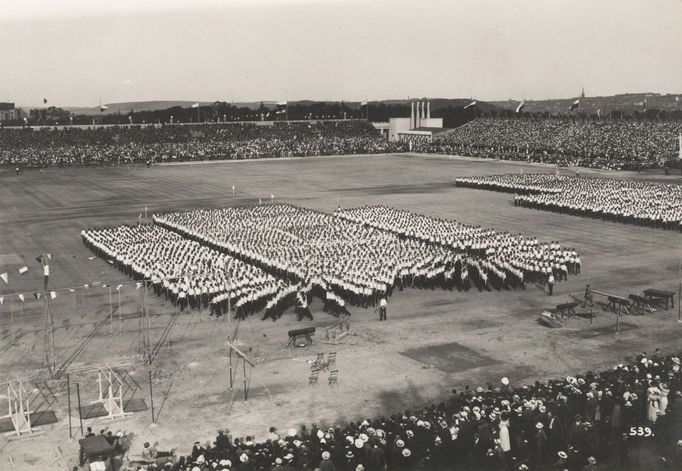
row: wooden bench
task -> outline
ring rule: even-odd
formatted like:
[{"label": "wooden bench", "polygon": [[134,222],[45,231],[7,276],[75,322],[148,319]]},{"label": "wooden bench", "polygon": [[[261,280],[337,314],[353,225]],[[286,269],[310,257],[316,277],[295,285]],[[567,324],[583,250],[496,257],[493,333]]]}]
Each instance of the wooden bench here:
[{"label": "wooden bench", "polygon": [[661,307],[664,300],[665,303],[665,310],[668,310],[668,299],[671,303],[671,308],[674,308],[674,291],[670,291],[652,288],[644,289],[644,294],[646,298],[650,300],[650,302],[657,303],[661,302]]},{"label": "wooden bench", "polygon": [[647,313],[652,314],[656,311],[651,305],[650,300],[642,296],[634,294],[630,294],[628,297],[632,302],[633,310],[638,310],[645,314]]},{"label": "wooden bench", "polygon": [[302,337],[306,339],[306,343],[309,345],[313,343],[312,336],[315,333],[316,329],[315,327],[307,327],[309,328],[297,329],[288,331],[289,341],[287,346],[295,347],[298,339]]},{"label": "wooden bench", "polygon": [[556,310],[557,314],[561,315],[562,320],[565,316],[572,315],[576,314],[575,308],[581,303],[575,302],[567,302],[569,303],[564,303],[556,305]]}]

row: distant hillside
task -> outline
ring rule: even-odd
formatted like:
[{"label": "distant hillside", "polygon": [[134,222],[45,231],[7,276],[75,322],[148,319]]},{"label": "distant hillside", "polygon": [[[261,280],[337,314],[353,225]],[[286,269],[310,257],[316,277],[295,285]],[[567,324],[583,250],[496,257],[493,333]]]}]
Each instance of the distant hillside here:
[{"label": "distant hillside", "polygon": [[[104,103],[108,108],[104,112],[100,112],[99,105],[92,107],[65,107],[64,109],[74,114],[92,115],[107,114],[118,114],[116,113],[127,114],[132,110],[136,112],[162,110],[178,106],[185,108],[190,107],[196,101],[143,101],[141,102]],[[209,102],[199,102],[203,106],[211,103]]]},{"label": "distant hillside", "polygon": [[[104,112],[100,112],[99,106],[89,107],[64,107],[62,108],[76,115],[96,115],[127,114],[132,110],[136,112],[164,110],[175,107],[188,108],[196,101],[168,100],[170,101],[144,101],[138,102],[104,103],[108,108]],[[471,99],[453,99],[436,98],[432,99],[420,99],[431,101],[431,111],[443,108],[452,108],[463,107],[470,103]],[[421,100],[414,97],[414,99],[394,99],[369,101],[370,106],[386,105],[391,106],[402,105],[409,106],[411,102]],[[230,104],[237,107],[255,110],[259,108],[262,102],[268,108],[274,108],[277,102],[269,100],[268,101],[236,102]],[[342,101],[329,101],[299,100],[287,102],[291,106],[310,106],[314,104],[340,104]],[[497,107],[489,102],[478,101],[479,110],[486,112]],[[360,108],[361,101],[344,101],[343,103],[350,108]],[[199,102],[201,106],[210,106],[214,102]]]},{"label": "distant hillside", "polygon": [[[682,110],[682,94],[633,93],[608,96],[580,98],[580,112],[586,114],[596,114],[599,109],[602,115],[607,115],[612,111],[620,111],[627,114],[644,111],[644,100],[646,96],[646,109],[651,110],[677,111]],[[548,112],[552,114],[565,114],[577,97],[566,99],[534,100],[526,100],[524,111],[530,113]],[[515,100],[495,101],[490,103],[500,108],[514,111],[521,101]]]}]

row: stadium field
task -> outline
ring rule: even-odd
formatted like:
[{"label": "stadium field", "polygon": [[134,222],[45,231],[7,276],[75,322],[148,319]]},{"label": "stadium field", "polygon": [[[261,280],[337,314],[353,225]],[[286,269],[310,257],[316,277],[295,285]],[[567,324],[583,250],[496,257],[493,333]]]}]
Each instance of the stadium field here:
[{"label": "stadium field", "polygon": [[[17,375],[40,390],[36,405],[56,412],[58,423],[43,427],[45,454],[28,459],[30,442],[0,438],[0,453],[12,454],[22,470],[43,470],[63,453],[77,457],[77,441],[69,439],[65,382],[46,381],[42,301],[27,295],[22,303],[15,295],[41,289],[42,277],[34,257],[45,251],[54,254],[49,288],[58,290],[53,305],[57,369],[79,384],[84,404],[96,396],[96,376],[84,370],[102,364],[120,365],[130,377],[126,394],[149,401],[149,375],[138,351],[141,333],[139,315],[140,293],[129,279],[85,248],[79,234],[81,228],[151,221],[152,212],[266,202],[271,200],[331,212],[335,208],[379,204],[561,242],[562,246],[575,247],[582,260],[582,273],[557,284],[551,297],[534,284],[518,291],[467,292],[413,289],[395,292],[388,300],[388,322],[379,323],[373,309],[350,308],[352,334],[336,343],[324,341],[322,331],[334,322],[317,299],[311,307],[315,320],[297,322],[293,312],[272,323],[253,316],[240,323],[209,317],[205,310],[179,313],[168,303],[150,293],[151,343],[159,347],[151,371],[157,425],[150,427],[151,411],[137,412],[112,426],[141,437],[136,443],[160,441],[162,449],[177,445],[184,454],[195,439],[210,440],[222,426],[238,436],[253,435],[263,440],[269,424],[281,430],[315,422],[319,425],[395,413],[446,399],[451,389],[498,383],[504,375],[515,385],[609,367],[656,345],[667,354],[678,348],[682,324],[677,322],[678,308],[649,315],[623,316],[616,336],[616,317],[597,307],[592,325],[586,317],[571,318],[564,329],[548,329],[534,322],[543,310],[581,295],[588,282],[597,290],[624,296],[652,287],[677,291],[682,246],[680,233],[514,207],[510,194],[453,187],[455,177],[514,172],[556,171],[546,166],[450,157],[399,154],[173,165],[61,169],[0,173],[0,271],[9,273],[9,283],[0,283],[0,382]],[[226,339],[237,328],[237,346],[255,363],[247,403],[240,388],[230,392]],[[318,385],[308,385],[309,362],[320,353],[337,352],[338,386],[328,387],[326,373],[320,375]],[[318,327],[313,347],[287,349],[287,330],[309,326]],[[581,170],[582,175],[614,176],[682,184],[681,176]],[[106,418],[84,421],[96,431],[110,425]],[[26,264],[30,272],[20,276],[17,270]]]}]

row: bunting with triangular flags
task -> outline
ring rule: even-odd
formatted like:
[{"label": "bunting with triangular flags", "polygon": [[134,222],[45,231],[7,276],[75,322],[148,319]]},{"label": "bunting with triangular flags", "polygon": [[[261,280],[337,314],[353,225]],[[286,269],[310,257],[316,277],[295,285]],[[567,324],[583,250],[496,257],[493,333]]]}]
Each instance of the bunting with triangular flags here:
[{"label": "bunting with triangular flags", "polygon": [[28,267],[26,266],[25,266],[21,268],[17,271],[21,274],[23,274],[29,271]]},{"label": "bunting with triangular flags", "polygon": [[18,294],[17,297],[21,300],[19,301],[24,302],[24,295],[22,294]]},{"label": "bunting with triangular flags", "polygon": [[50,294],[51,299],[55,299],[57,296],[56,292],[55,291],[51,291]]},{"label": "bunting with triangular flags", "polygon": [[6,272],[4,273],[0,273],[0,277],[7,285],[8,283],[8,273]]},{"label": "bunting with triangular flags", "polygon": [[41,296],[41,293],[39,292],[35,292],[37,293],[33,293],[33,295],[36,300],[40,300]]}]

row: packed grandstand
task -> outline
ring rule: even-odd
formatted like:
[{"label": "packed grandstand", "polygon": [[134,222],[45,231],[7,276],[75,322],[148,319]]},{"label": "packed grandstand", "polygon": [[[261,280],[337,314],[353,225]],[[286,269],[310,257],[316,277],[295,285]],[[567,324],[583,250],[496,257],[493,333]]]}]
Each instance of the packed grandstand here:
[{"label": "packed grandstand", "polygon": [[439,138],[421,149],[428,152],[510,160],[557,164],[563,166],[575,166],[610,169],[636,169],[663,166],[678,155],[678,137],[682,129],[682,121],[641,120],[581,119],[562,118],[542,119],[502,119],[484,118],[472,121]]},{"label": "packed grandstand", "polygon": [[389,142],[380,135],[369,122],[362,120],[347,120],[167,125],[47,129],[0,129],[0,166],[16,166],[32,168],[132,163],[294,157],[327,155],[392,153],[412,151],[417,152],[449,154],[497,159],[610,169],[636,169],[667,166],[678,157],[678,135],[682,130],[682,122],[676,120],[535,118],[480,118],[435,137],[433,142],[415,142],[412,148],[405,142]]}]

